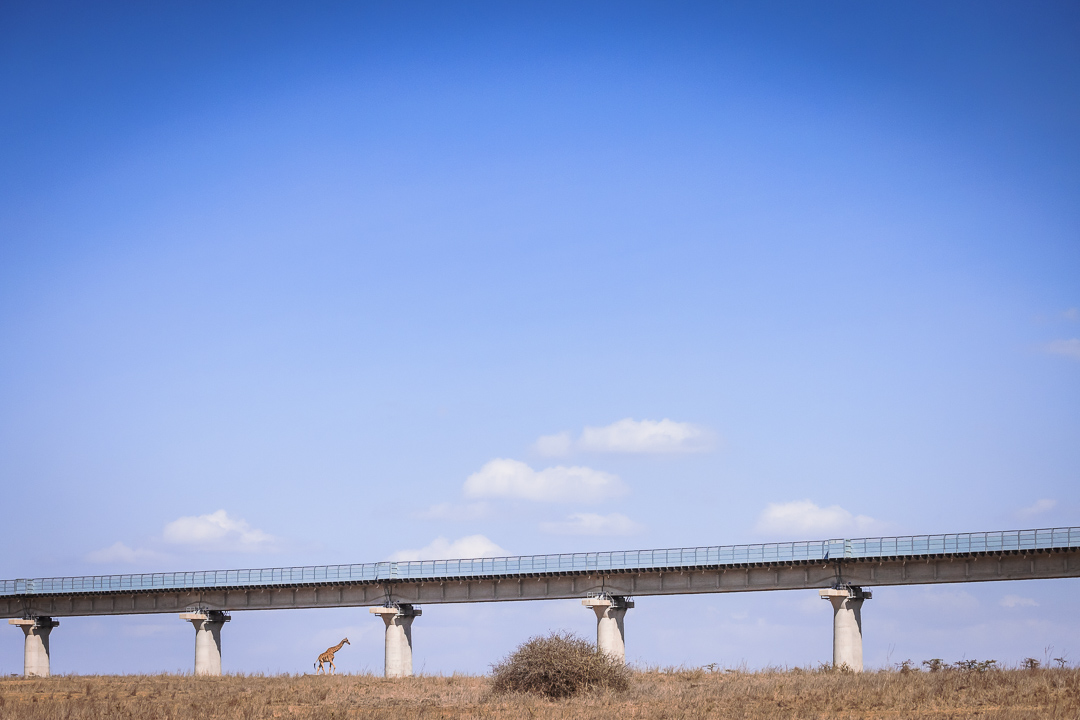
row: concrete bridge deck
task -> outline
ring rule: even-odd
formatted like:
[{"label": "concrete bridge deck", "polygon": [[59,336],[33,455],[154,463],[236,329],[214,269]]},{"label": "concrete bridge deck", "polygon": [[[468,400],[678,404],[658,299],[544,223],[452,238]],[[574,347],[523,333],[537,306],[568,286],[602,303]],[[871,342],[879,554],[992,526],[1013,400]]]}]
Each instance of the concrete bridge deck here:
[{"label": "concrete bridge deck", "polygon": [[225,611],[584,598],[592,596],[634,596],[896,585],[1080,577],[1080,527],[1050,529],[851,539],[686,548],[427,561],[26,579],[0,581],[0,617],[63,616],[170,613],[192,608]]},{"label": "concrete bridge deck", "polygon": [[833,664],[862,671],[862,604],[873,596],[864,586],[1080,577],[1080,528],[852,539],[671,549],[347,565],[0,580],[0,614],[24,632],[24,675],[49,676],[51,632],[61,624],[55,617],[176,612],[196,630],[194,673],[201,675],[221,674],[221,633],[230,611],[368,606],[385,624],[385,676],[402,677],[412,675],[412,624],[423,613],[418,604],[507,601],[577,598],[596,615],[598,649],[621,661],[625,655],[625,617],[634,596],[805,589],[815,589],[833,605]]}]

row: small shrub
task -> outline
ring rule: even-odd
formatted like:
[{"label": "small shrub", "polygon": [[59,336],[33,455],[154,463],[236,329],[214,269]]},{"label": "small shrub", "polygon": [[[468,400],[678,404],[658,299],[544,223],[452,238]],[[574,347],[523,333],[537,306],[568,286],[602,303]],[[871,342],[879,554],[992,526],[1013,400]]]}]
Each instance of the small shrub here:
[{"label": "small shrub", "polygon": [[533,693],[549,698],[565,698],[589,689],[609,689],[615,691],[626,691],[629,686],[629,671],[624,664],[597,649],[593,644],[571,633],[553,633],[547,636],[535,637],[520,645],[515,652],[492,667],[493,682],[492,691],[497,694],[513,692]]},{"label": "small shrub", "polygon": [[901,674],[908,674],[912,672],[918,672],[917,668],[915,668],[912,660],[908,659],[898,664],[897,667]]},{"label": "small shrub", "polygon": [[954,666],[957,670],[968,672],[977,672],[981,673],[996,669],[996,660],[990,660],[980,661],[972,659],[970,660],[962,660],[955,663]]},{"label": "small shrub", "polygon": [[922,665],[926,666],[929,672],[934,673],[940,672],[947,667],[943,659],[939,658],[935,658],[922,661]]},{"label": "small shrub", "polygon": [[1026,670],[1033,671],[1038,670],[1041,666],[1041,662],[1035,658],[1029,657],[1022,660],[1021,667]]}]

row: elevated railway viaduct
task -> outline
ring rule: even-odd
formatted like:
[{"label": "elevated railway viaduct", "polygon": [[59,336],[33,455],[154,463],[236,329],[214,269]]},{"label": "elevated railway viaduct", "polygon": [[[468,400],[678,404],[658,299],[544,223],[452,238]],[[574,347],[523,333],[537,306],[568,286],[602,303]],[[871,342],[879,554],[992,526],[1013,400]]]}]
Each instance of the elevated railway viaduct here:
[{"label": "elevated railway viaduct", "polygon": [[5,580],[0,582],[0,614],[25,632],[24,675],[48,676],[51,632],[63,617],[163,613],[177,613],[196,629],[195,674],[221,674],[221,630],[234,611],[367,606],[385,622],[386,676],[392,677],[412,674],[412,623],[426,604],[578,599],[596,614],[598,646],[618,658],[624,658],[625,616],[636,596],[813,589],[833,606],[833,663],[862,670],[862,605],[873,596],[867,587],[1080,577],[1080,527],[893,537],[470,559]]}]

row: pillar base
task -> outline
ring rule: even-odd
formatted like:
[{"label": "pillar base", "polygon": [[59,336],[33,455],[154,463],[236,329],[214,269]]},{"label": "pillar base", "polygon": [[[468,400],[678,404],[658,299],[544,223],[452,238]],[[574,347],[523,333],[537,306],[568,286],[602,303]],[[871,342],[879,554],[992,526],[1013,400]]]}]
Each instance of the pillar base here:
[{"label": "pillar base", "polygon": [[819,596],[830,601],[833,607],[834,617],[833,650],[833,667],[837,669],[845,668],[854,672],[863,672],[863,658],[861,616],[861,607],[864,601],[872,598],[872,593],[856,586],[843,586],[838,588],[823,589],[819,591]]},{"label": "pillar base", "polygon": [[9,619],[9,624],[20,627],[23,631],[25,636],[24,651],[24,677],[48,677],[50,673],[50,652],[49,637],[52,629],[59,626],[60,622],[48,617],[39,616],[20,619]]},{"label": "pillar base", "polygon": [[621,663],[625,663],[625,632],[624,619],[626,611],[634,607],[634,602],[622,596],[601,595],[584,599],[581,604],[594,610],[597,618],[597,645],[598,649]]},{"label": "pillar base", "polygon": [[382,618],[386,626],[385,643],[384,676],[388,678],[410,677],[413,675],[411,626],[414,619],[422,614],[422,608],[408,604],[399,604],[380,607],[371,607],[369,612]]},{"label": "pillar base", "polygon": [[179,615],[180,619],[191,622],[195,629],[196,635],[194,674],[198,676],[221,676],[221,629],[224,623],[231,621],[231,617],[224,612],[212,610],[204,611],[187,612]]}]

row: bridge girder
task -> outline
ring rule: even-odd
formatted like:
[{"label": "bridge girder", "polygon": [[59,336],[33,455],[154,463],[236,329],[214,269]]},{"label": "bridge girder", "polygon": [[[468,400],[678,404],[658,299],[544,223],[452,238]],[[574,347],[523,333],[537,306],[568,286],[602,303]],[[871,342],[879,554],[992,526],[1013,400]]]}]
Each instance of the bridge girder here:
[{"label": "bridge girder", "polygon": [[375,606],[390,603],[424,604],[579,599],[598,594],[641,597],[648,596],[829,588],[845,584],[865,587],[946,583],[1002,581],[1080,577],[1080,548],[1058,548],[1040,550],[906,556],[641,569],[614,571],[576,571],[540,574],[345,582],[298,583],[291,585],[193,588],[181,590],[118,590],[0,596],[0,618],[14,618],[38,616],[62,617],[183,612],[192,608],[227,611]]}]

